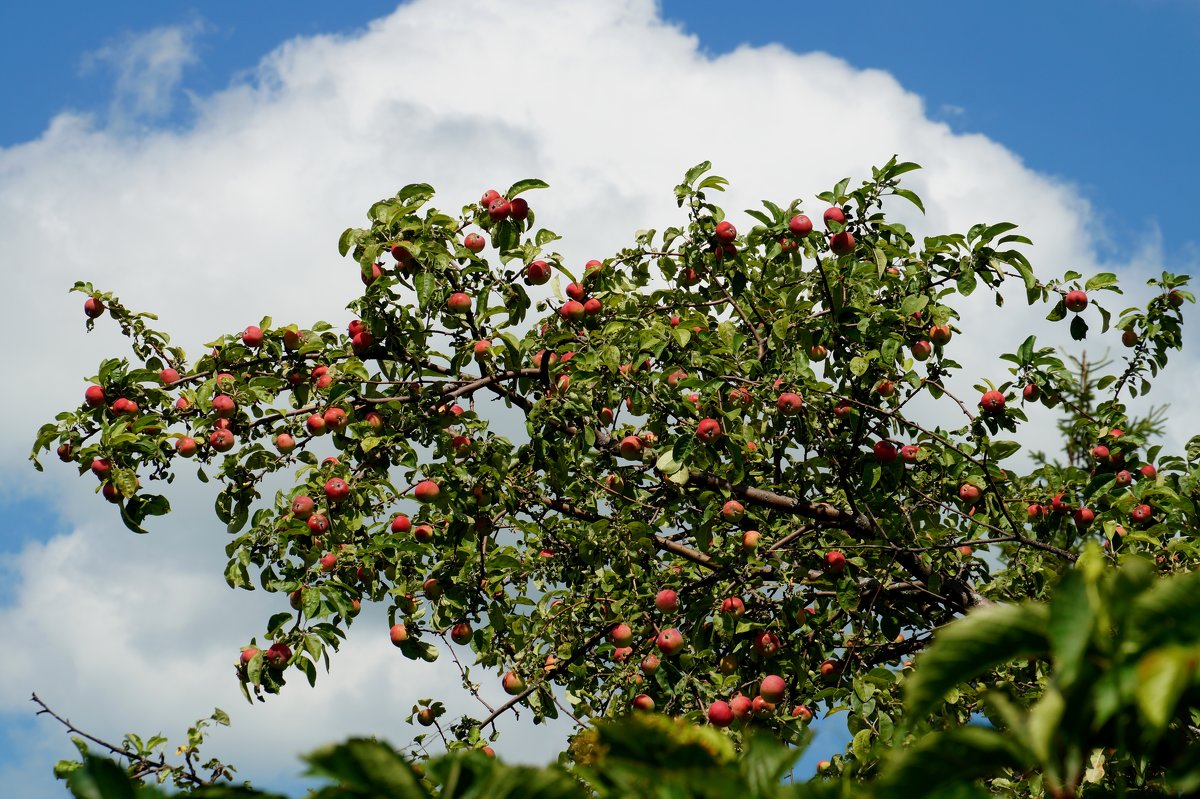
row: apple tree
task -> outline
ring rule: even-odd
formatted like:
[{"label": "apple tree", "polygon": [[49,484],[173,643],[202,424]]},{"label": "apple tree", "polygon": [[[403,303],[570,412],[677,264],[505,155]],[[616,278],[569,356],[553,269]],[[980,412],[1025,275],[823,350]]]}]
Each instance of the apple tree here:
[{"label": "apple tree", "polygon": [[[1199,439],[1169,456],[1155,442],[1161,418],[1132,416],[1125,399],[1147,393],[1181,342],[1187,277],[1163,274],[1145,307],[1122,307],[1114,274],[1045,276],[1034,270],[1015,224],[997,222],[920,240],[884,210],[922,203],[899,179],[918,166],[892,158],[853,190],[848,179],[818,195],[812,212],[798,200],[744,212],[756,224],[739,232],[713,200],[727,182],[700,163],[675,188],[680,217],[661,230],[641,230],[626,249],[580,265],[560,257],[525,196],[545,183],[527,179],[449,214],[432,208],[433,188],[416,183],[371,206],[365,227],[346,230],[337,243],[365,284],[348,328],[267,320],[215,338],[193,359],[112,294],[81,282],[88,327],[107,316],[130,339],[131,353],[101,362],[79,404],[39,431],[33,457],[48,449],[86,475],[135,533],[168,523],[169,501],[154,485],[178,478],[219,482],[213,531],[225,543],[229,586],[280,594],[279,610],[234,658],[247,698],[263,699],[300,675],[313,684],[367,601],[387,607],[388,627],[354,632],[390,637],[399,658],[439,660],[479,702],[476,713],[449,719],[439,696],[420,701],[409,716],[451,748],[484,748],[503,712],[528,712],[534,722],[567,714],[581,726],[569,751],[586,752],[594,720],[650,710],[723,729],[736,744],[755,730],[798,744],[814,717],[840,715],[854,738],[830,773],[867,771],[906,726],[901,685],[937,629],[974,609],[1040,600],[1091,544],[1105,569],[1133,555],[1149,558],[1163,575],[1195,568]],[[961,298],[977,293],[1047,307],[1046,323],[996,363],[962,362]],[[1061,411],[1068,457],[1021,452],[1025,408],[1038,403]],[[1045,344],[1061,322],[1073,340],[1123,344],[1121,361],[1079,370],[1080,356]],[[988,665],[1021,698],[1035,696],[1047,678],[1043,660],[1016,658]],[[920,706],[943,726],[962,725],[980,714],[982,689],[964,683],[945,704]],[[510,699],[494,705],[481,684],[500,686]]]}]

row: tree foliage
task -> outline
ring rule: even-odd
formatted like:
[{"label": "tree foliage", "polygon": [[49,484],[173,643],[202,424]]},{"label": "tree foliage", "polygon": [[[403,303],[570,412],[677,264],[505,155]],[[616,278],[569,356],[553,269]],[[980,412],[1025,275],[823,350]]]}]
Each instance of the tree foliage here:
[{"label": "tree foliage", "polygon": [[[813,221],[798,200],[745,211],[758,224],[739,234],[712,199],[727,183],[700,163],[674,189],[682,215],[673,227],[638,232],[629,248],[577,268],[549,249],[556,241],[521,196],[546,184],[527,179],[448,215],[431,207],[433,188],[417,183],[370,207],[367,226],[345,231],[338,250],[353,255],[365,287],[348,330],[263,321],[213,340],[194,361],[114,296],[83,283],[89,321],[106,312],[131,340],[132,355],[103,361],[83,402],[40,430],[32,457],[57,445],[60,458],[94,474],[130,530],[162,526],[169,502],[151,486],[181,476],[221,484],[213,512],[226,530],[229,586],[281,594],[280,607],[237,660],[247,698],[265,699],[297,674],[314,683],[366,602],[384,603],[399,656],[433,661],[446,654],[480,711],[450,720],[437,696],[419,702],[409,715],[451,748],[483,748],[500,713],[527,708],[535,722],[567,713],[581,726],[567,753],[583,764],[595,729],[640,730],[592,724],[640,708],[721,728],[733,748],[760,734],[800,746],[813,716],[844,716],[854,741],[826,774],[858,779],[878,773],[884,751],[911,745],[878,784],[916,786],[914,762],[936,745],[971,754],[972,774],[1001,794],[1072,796],[1086,774],[1103,774],[1089,785],[1191,785],[1196,776],[1160,748],[1193,751],[1197,720],[1176,708],[1195,683],[1194,629],[1185,624],[1175,639],[1136,629],[1153,611],[1178,611],[1188,580],[1155,581],[1154,574],[1189,573],[1195,565],[1197,438],[1180,454],[1164,455],[1153,441],[1162,415],[1131,417],[1123,398],[1145,394],[1180,345],[1186,277],[1162,274],[1146,307],[1108,307],[1122,293],[1114,274],[1036,274],[1013,223],[992,223],[920,240],[883,211],[898,200],[924,210],[899,178],[918,166],[892,158],[852,191],[848,178],[820,195]],[[998,364],[958,363],[960,299],[979,291],[1048,307],[1047,324],[1067,323],[1072,339],[1121,338],[1122,363],[1084,364],[1029,335]],[[1031,402],[1061,409],[1067,457],[1021,452],[1020,430]],[[446,758],[429,769],[482,769],[474,779],[527,779],[475,758]],[[791,761],[766,753],[756,784],[775,786]],[[491,705],[478,685],[501,681],[511,700]],[[941,639],[910,678],[911,661],[947,623]],[[1094,604],[1102,594],[1121,605],[1120,614]],[[1053,604],[1043,604],[1061,575],[1067,575]],[[368,757],[373,743],[338,750]]]}]

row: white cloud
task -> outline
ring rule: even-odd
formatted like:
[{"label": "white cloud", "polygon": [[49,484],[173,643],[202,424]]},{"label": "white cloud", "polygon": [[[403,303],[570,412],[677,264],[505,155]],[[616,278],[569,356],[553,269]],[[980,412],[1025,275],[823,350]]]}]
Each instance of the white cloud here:
[{"label": "white cloud", "polygon": [[[210,97],[194,98],[195,125],[184,132],[100,126],[88,118],[60,115],[39,140],[0,151],[0,233],[8,289],[17,295],[0,318],[0,333],[25,351],[5,368],[8,385],[26,387],[0,421],[0,478],[9,491],[51,499],[73,531],[11,557],[17,602],[0,610],[10,656],[0,662],[0,709],[10,718],[28,713],[27,693],[35,687],[73,718],[111,736],[127,729],[177,731],[216,704],[235,712],[234,730],[219,734],[251,779],[296,772],[292,754],[352,730],[379,730],[401,743],[409,733],[397,720],[417,696],[451,692],[445,671],[398,661],[379,635],[355,635],[314,692],[298,685],[262,707],[244,708],[228,667],[237,646],[262,629],[268,598],[226,591],[221,581],[223,534],[208,520],[204,490],[180,492],[178,512],[146,539],[125,534],[87,485],[53,462],[44,476],[33,475],[23,460],[34,430],[53,410],[79,401],[85,375],[120,342],[102,320],[95,335],[83,336],[79,297],[64,292],[77,278],[117,291],[131,307],[157,311],[177,341],[196,353],[201,342],[269,315],[280,321],[345,320],[343,306],[359,289],[355,265],[336,258],[335,239],[345,226],[359,224],[367,205],[407,182],[428,181],[439,187],[442,207],[455,208],[520,177],[543,176],[555,188],[532,196],[541,223],[567,236],[560,249],[577,265],[623,246],[634,230],[678,220],[671,189],[688,166],[708,158],[734,185],[724,202],[736,224],[761,199],[810,198],[844,176],[862,177],[893,153],[926,165],[908,181],[926,201],[926,219],[897,208],[921,231],[963,230],[977,221],[1015,220],[1035,240],[1034,261],[1046,274],[1097,270],[1089,208],[1073,187],[1026,169],[1017,156],[981,135],[956,135],[886,72],[858,69],[825,54],[745,47],[714,59],[699,53],[697,39],[658,19],[651,0],[582,4],[423,0],[402,7],[356,36],[297,39],[269,54],[249,80]],[[189,33],[173,29],[152,32],[102,56],[114,65],[120,107],[141,120],[167,108],[194,53]],[[993,354],[1016,345],[1043,313],[995,315],[986,296],[970,300],[960,352],[973,377],[1006,378]],[[29,736],[30,763],[5,776],[32,784],[50,767],[40,748],[61,735],[48,723]],[[505,745],[536,759],[553,749],[550,737]],[[1193,411],[1183,403],[1171,428],[1195,429]],[[1158,255],[1151,247],[1132,272],[1156,271]]]},{"label": "white cloud", "polygon": [[186,26],[166,26],[135,34],[127,33],[84,55],[81,68],[85,73],[103,67],[113,73],[113,98],[109,111],[109,127],[123,129],[132,123],[165,116],[171,111],[186,68],[198,61],[194,48],[194,40],[204,29],[198,21]]}]

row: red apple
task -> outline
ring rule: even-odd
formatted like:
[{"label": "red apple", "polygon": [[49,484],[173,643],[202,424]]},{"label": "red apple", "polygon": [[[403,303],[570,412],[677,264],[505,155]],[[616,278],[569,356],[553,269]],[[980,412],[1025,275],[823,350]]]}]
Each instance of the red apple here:
[{"label": "red apple", "polygon": [[768,631],[761,631],[754,638],[752,642],[753,647],[759,656],[765,658],[772,657],[780,651],[782,646],[780,639],[775,633]]},{"label": "red apple", "polygon": [[568,300],[559,310],[560,315],[564,320],[575,322],[580,320],[585,316],[586,312],[583,304],[576,300]]},{"label": "red apple", "polygon": [[584,310],[586,315],[593,316],[599,314],[603,308],[603,305],[600,299],[593,297],[587,300],[584,304]]},{"label": "red apple", "polygon": [[230,430],[219,429],[212,432],[209,438],[209,444],[216,452],[226,452],[233,448],[236,439]]},{"label": "red apple", "polygon": [[671,589],[662,589],[656,595],[654,602],[655,606],[660,612],[667,613],[673,613],[678,610],[679,604],[677,592]]},{"label": "red apple", "polygon": [[742,540],[742,548],[747,551],[756,549],[760,542],[761,534],[756,530],[748,530],[743,533]]},{"label": "red apple", "polygon": [[397,623],[390,628],[389,637],[394,646],[398,646],[409,638],[405,625],[402,623]]},{"label": "red apple", "polygon": [[778,397],[777,404],[777,409],[783,414],[787,416],[792,416],[800,413],[803,407],[803,400],[801,396],[793,392],[784,392]]},{"label": "red apple", "polygon": [[714,234],[716,239],[723,244],[727,244],[733,242],[737,236],[736,227],[726,220],[721,222],[716,225]]},{"label": "red apple", "polygon": [[1038,400],[1040,396],[1040,390],[1036,384],[1032,383],[1027,383],[1022,390],[1022,395],[1025,401],[1033,402]]},{"label": "red apple", "polygon": [[515,198],[509,201],[509,216],[514,220],[519,221],[523,221],[528,217],[529,211],[529,207],[527,201],[523,198]]},{"label": "red apple", "polygon": [[885,398],[893,396],[895,393],[895,384],[889,380],[882,380],[876,385],[875,390],[878,395]]},{"label": "red apple", "polygon": [[792,709],[792,716],[800,718],[804,723],[809,721],[814,717],[811,711],[806,705],[798,705]]},{"label": "red apple", "polygon": [[798,214],[789,219],[789,230],[795,235],[801,237],[807,236],[813,230],[813,224],[810,218],[803,214]]},{"label": "red apple", "polygon": [[609,632],[609,636],[614,645],[618,647],[625,647],[630,646],[633,640],[633,633],[630,627],[626,624],[620,623],[611,628]]},{"label": "red apple", "polygon": [[64,462],[70,462],[73,458],[73,449],[70,442],[65,442],[57,447],[56,452],[59,459]]},{"label": "red apple", "polygon": [[419,543],[428,543],[432,541],[434,536],[434,530],[429,524],[420,524],[412,529],[413,538]]},{"label": "red apple", "polygon": [[822,677],[829,679],[837,676],[841,669],[841,665],[837,660],[831,659],[827,659],[820,665],[819,670]]},{"label": "red apple", "polygon": [[499,221],[505,219],[510,214],[511,206],[509,202],[503,197],[497,197],[488,205],[487,210],[489,217],[494,221]]},{"label": "red apple", "polygon": [[843,209],[837,206],[833,206],[827,209],[826,209],[823,215],[823,220],[825,223],[834,222],[844,224],[846,219]]},{"label": "red apple", "polygon": [[525,680],[513,671],[508,671],[503,675],[502,682],[503,691],[511,696],[515,696],[524,692],[527,688]]},{"label": "red apple", "polygon": [[318,535],[328,532],[330,526],[327,517],[323,514],[314,514],[306,518],[306,524],[311,532]]},{"label": "red apple", "polygon": [[530,263],[526,268],[525,282],[530,285],[541,285],[547,283],[551,277],[551,266],[544,261],[538,260]]},{"label": "red apple", "polygon": [[120,501],[121,497],[121,492],[114,483],[103,483],[101,492],[104,498],[111,503],[116,503]]},{"label": "red apple", "polygon": [[1157,474],[1156,469],[1152,464],[1143,464],[1138,470],[1142,477],[1150,479],[1155,479]]},{"label": "red apple", "polygon": [[484,249],[486,243],[484,237],[477,233],[469,233],[464,239],[463,244],[465,248],[474,253],[478,253]]},{"label": "red apple", "polygon": [[462,315],[467,313],[471,310],[472,302],[471,297],[467,294],[463,292],[452,292],[447,299],[447,307],[448,311],[454,314]]},{"label": "red apple", "polygon": [[924,361],[928,359],[932,352],[932,346],[930,342],[925,340],[921,340],[914,343],[911,348],[912,354],[915,360],[920,361]]},{"label": "red apple", "polygon": [[835,255],[842,256],[848,255],[854,251],[856,244],[855,237],[848,231],[844,230],[832,235],[829,240],[829,245],[830,249]]},{"label": "red apple", "polygon": [[196,440],[189,436],[184,436],[176,440],[175,447],[178,454],[184,457],[192,457],[198,450],[198,444]]},{"label": "red apple", "polygon": [[86,317],[94,319],[103,314],[105,307],[102,301],[97,297],[88,297],[84,303],[84,309]]},{"label": "red apple", "polygon": [[828,350],[824,345],[818,344],[810,346],[810,359],[819,362],[824,361],[828,355]]},{"label": "red apple", "polygon": [[471,640],[473,635],[473,631],[469,623],[465,622],[456,623],[451,629],[450,634],[451,640],[460,645],[468,644]]},{"label": "red apple", "polygon": [[638,436],[632,435],[623,437],[619,446],[621,456],[627,459],[636,460],[640,460],[643,447],[642,441]]},{"label": "red apple", "polygon": [[732,724],[734,717],[732,709],[728,703],[719,700],[712,703],[709,708],[707,714],[710,724],[716,727],[722,728],[727,727]]},{"label": "red apple", "polygon": [[967,483],[963,483],[958,490],[959,499],[966,504],[972,505],[978,502],[982,495],[981,491],[977,486]]},{"label": "red apple", "polygon": [[724,614],[734,616],[735,618],[740,617],[745,613],[745,607],[743,601],[737,597],[728,597],[723,600],[720,611]]},{"label": "red apple", "polygon": [[1146,504],[1139,504],[1132,509],[1131,514],[1131,518],[1133,522],[1140,524],[1150,521],[1153,513],[1151,506]]},{"label": "red apple", "polygon": [[902,446],[899,450],[899,456],[902,461],[906,463],[912,463],[916,462],[920,448],[916,445],[909,444]]},{"label": "red apple", "polygon": [[288,663],[293,655],[287,644],[281,642],[273,643],[264,654],[264,661],[272,668],[276,670],[282,670]]},{"label": "red apple", "polygon": [[674,628],[667,628],[659,633],[656,639],[656,645],[661,652],[668,656],[673,656],[682,650],[685,644],[684,638],[678,630]]},{"label": "red apple", "polygon": [[160,370],[159,375],[160,381],[166,384],[170,384],[176,382],[180,379],[180,374],[175,368],[168,367]]},{"label": "red apple", "polygon": [[281,453],[286,454],[294,450],[296,446],[296,442],[293,436],[285,432],[277,435],[274,442],[276,447]]},{"label": "red apple", "polygon": [[846,557],[841,551],[835,550],[830,550],[823,555],[827,571],[833,574],[840,574],[845,570],[846,564]]},{"label": "red apple", "polygon": [[740,720],[752,715],[754,709],[752,699],[741,694],[739,694],[731,698],[728,704],[735,719]]},{"label": "red apple", "polygon": [[764,700],[772,704],[776,704],[782,700],[786,691],[786,683],[784,679],[777,675],[769,675],[762,680],[760,687],[760,694]]},{"label": "red apple", "polygon": [[569,299],[575,300],[581,302],[584,300],[585,294],[584,289],[578,283],[571,282],[566,286],[565,293]]},{"label": "red apple", "polygon": [[723,518],[730,523],[735,523],[741,520],[745,512],[744,506],[739,502],[735,500],[728,500],[722,507],[721,513]]},{"label": "red apple", "polygon": [[1091,452],[1092,457],[1097,461],[1103,463],[1109,462],[1111,458],[1111,454],[1109,448],[1101,443],[1092,447]]},{"label": "red apple", "polygon": [[1139,337],[1133,328],[1126,328],[1122,334],[1121,340],[1123,345],[1127,347],[1133,347],[1137,345],[1139,341]]},{"label": "red apple", "polygon": [[90,469],[95,476],[102,480],[108,477],[112,469],[111,461],[103,458],[96,458],[91,462]]},{"label": "red apple", "polygon": [[327,430],[338,431],[346,427],[348,420],[347,413],[343,408],[335,407],[331,407],[324,412],[323,417]]},{"label": "red apple", "polygon": [[1074,512],[1073,519],[1078,526],[1086,526],[1090,524],[1094,521],[1095,515],[1091,509],[1086,507],[1081,507]]},{"label": "red apple", "polygon": [[696,433],[696,437],[703,442],[710,443],[719,439],[722,435],[722,431],[719,423],[716,419],[706,418],[700,421],[697,427]]},{"label": "red apple", "polygon": [[873,446],[873,453],[876,460],[881,463],[891,463],[897,458],[897,449],[891,442],[884,440],[880,440]]},{"label": "red apple", "polygon": [[435,481],[427,479],[418,483],[414,489],[414,496],[420,503],[429,503],[435,501],[438,497],[440,493],[440,489],[438,485]]},{"label": "red apple", "polygon": [[647,676],[653,675],[657,670],[660,664],[659,658],[654,653],[648,653],[643,659],[640,664],[640,670]]},{"label": "red apple", "polygon": [[1001,392],[994,390],[989,390],[982,395],[979,405],[985,413],[994,415],[1002,413],[1005,407],[1005,397]]},{"label": "red apple", "polygon": [[324,417],[320,414],[311,414],[306,421],[306,428],[311,435],[322,435],[326,430],[327,425]]},{"label": "red apple", "polygon": [[335,477],[327,481],[324,488],[326,496],[330,503],[338,503],[343,501],[349,497],[350,493],[350,487],[344,480]]},{"label": "red apple", "polygon": [[332,571],[336,568],[337,556],[333,551],[322,556],[319,561],[322,571],[327,572]]},{"label": "red apple", "polygon": [[487,209],[493,201],[501,198],[499,192],[493,189],[488,189],[482,196],[479,203],[482,208]]},{"label": "red apple", "polygon": [[85,402],[88,406],[93,408],[103,406],[106,402],[105,392],[101,386],[92,384],[88,386],[85,392]]},{"label": "red apple", "polygon": [[1088,299],[1087,295],[1084,291],[1076,289],[1068,292],[1065,296],[1064,303],[1067,309],[1075,313],[1083,311],[1088,306]]},{"label": "red apple", "polygon": [[655,704],[652,698],[646,694],[640,694],[635,697],[632,704],[633,704],[634,709],[646,712],[655,710]]},{"label": "red apple", "polygon": [[250,325],[244,329],[241,337],[244,345],[251,348],[256,348],[262,345],[264,338],[264,334],[260,327],[254,325]]},{"label": "red apple", "polygon": [[220,394],[213,397],[211,401],[211,406],[217,417],[222,418],[231,418],[236,412],[237,407],[236,402],[229,396],[224,394]]},{"label": "red apple", "polygon": [[258,654],[259,650],[256,648],[251,646],[242,650],[239,659],[241,664],[247,664]]},{"label": "red apple", "polygon": [[314,501],[308,495],[299,495],[292,500],[291,507],[291,511],[297,518],[306,519],[310,517],[314,511],[315,507]]},{"label": "red apple", "polygon": [[929,331],[929,338],[932,343],[943,346],[951,341],[952,331],[949,325],[932,325]]}]

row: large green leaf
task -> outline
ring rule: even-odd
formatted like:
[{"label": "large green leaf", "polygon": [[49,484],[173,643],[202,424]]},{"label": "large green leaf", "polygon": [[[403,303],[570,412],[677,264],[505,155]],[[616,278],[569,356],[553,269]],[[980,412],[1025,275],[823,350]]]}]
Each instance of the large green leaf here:
[{"label": "large green leaf", "polygon": [[1020,752],[1003,732],[989,728],[970,726],[943,733],[930,734],[918,739],[915,744],[887,761],[876,786],[876,796],[882,799],[914,799],[921,797],[958,795],[944,792],[984,776],[996,775],[1001,769],[1023,767]]},{"label": "large green leaf", "polygon": [[391,747],[379,741],[364,739],[352,739],[347,742],[319,749],[305,758],[310,765],[309,774],[327,777],[347,787],[353,788],[373,796],[385,796],[397,799],[425,799],[430,796],[409,764]]},{"label": "large green leaf", "polygon": [[914,719],[919,719],[931,711],[952,687],[969,680],[1003,662],[1047,654],[1049,646],[1046,636],[1048,613],[1044,606],[1031,603],[1016,605],[994,605],[977,609],[967,616],[948,625],[936,634],[933,645],[919,659],[916,669],[906,685],[906,704]]}]

